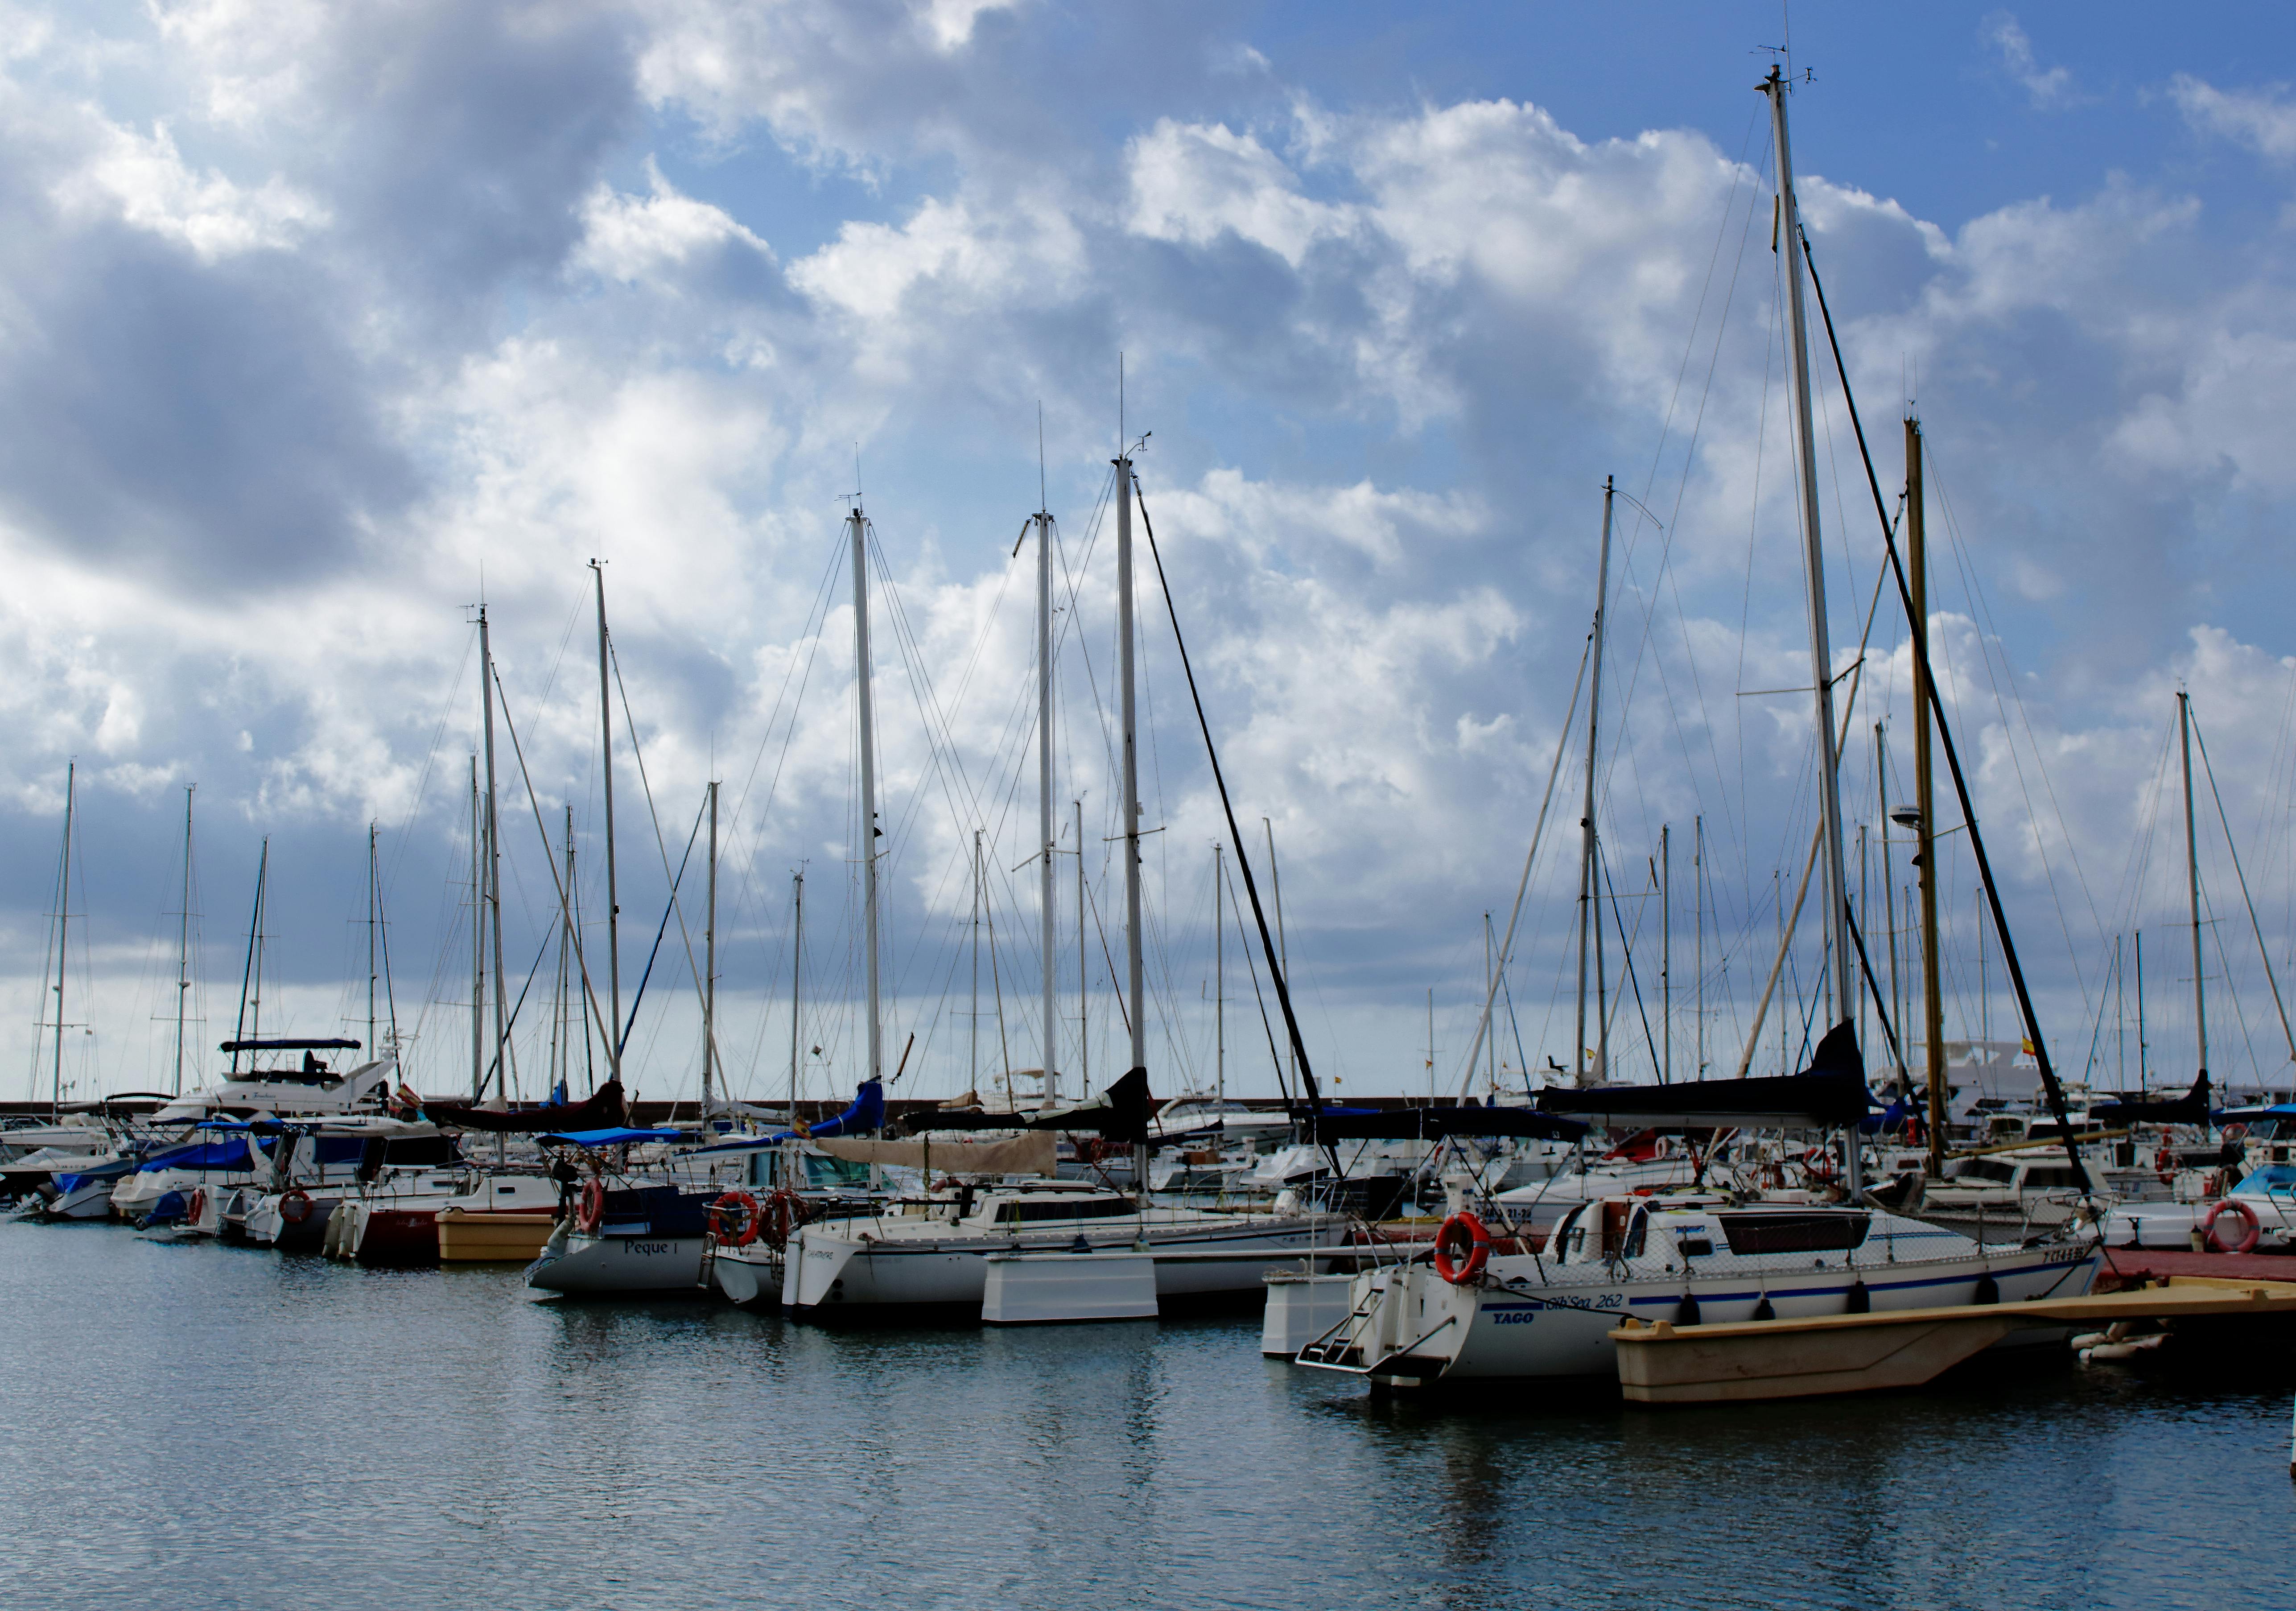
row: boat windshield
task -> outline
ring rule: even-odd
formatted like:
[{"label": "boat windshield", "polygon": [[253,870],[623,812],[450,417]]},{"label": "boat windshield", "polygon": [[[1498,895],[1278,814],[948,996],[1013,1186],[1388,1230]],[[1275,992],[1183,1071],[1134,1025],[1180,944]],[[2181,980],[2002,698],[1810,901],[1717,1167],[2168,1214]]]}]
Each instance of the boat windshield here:
[{"label": "boat windshield", "polygon": [[2230,1195],[2243,1197],[2268,1197],[2276,1194],[2285,1195],[2296,1191],[2296,1165],[2267,1165],[2253,1172],[2235,1187]]}]

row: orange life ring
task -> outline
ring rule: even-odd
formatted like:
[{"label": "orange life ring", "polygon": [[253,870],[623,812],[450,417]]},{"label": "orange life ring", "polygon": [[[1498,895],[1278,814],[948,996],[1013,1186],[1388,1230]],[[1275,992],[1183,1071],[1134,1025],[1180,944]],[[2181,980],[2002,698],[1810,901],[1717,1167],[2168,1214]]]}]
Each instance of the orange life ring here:
[{"label": "orange life ring", "polygon": [[[728,1190],[711,1204],[709,1211],[710,1223],[718,1238],[718,1246],[738,1247],[750,1246],[758,1239],[763,1228],[759,1204],[754,1197],[744,1190]],[[727,1209],[740,1209],[741,1216],[739,1231],[729,1237],[718,1228],[723,1224],[722,1214]]]},{"label": "orange life ring", "polygon": [[605,1190],[602,1180],[594,1178],[585,1183],[578,1198],[574,1216],[575,1228],[585,1234],[594,1233],[603,1221],[605,1196]]},{"label": "orange life ring", "polygon": [[[2213,1206],[2202,1224],[2203,1240],[2209,1247],[2218,1252],[2245,1254],[2252,1251],[2260,1239],[2260,1220],[2253,1209],[2238,1198],[2228,1197],[2220,1199]],[[2216,1227],[2219,1220],[2229,1210],[2243,1221],[2243,1230],[2236,1244],[2227,1247],[2218,1241],[2216,1236]]]},{"label": "orange life ring", "polygon": [[2165,1184],[2173,1184],[2176,1168],[2176,1155],[2172,1147],[2164,1144],[2156,1152],[2154,1165],[2158,1178]]},{"label": "orange life ring", "polygon": [[281,1197],[278,1206],[281,1219],[285,1224],[299,1226],[308,1218],[312,1211],[312,1200],[308,1192],[299,1188],[291,1188]]},{"label": "orange life ring", "polygon": [[204,1187],[196,1187],[187,1201],[184,1223],[195,1227],[203,1216],[207,1202],[207,1194]]},{"label": "orange life ring", "polygon": [[[1483,1272],[1491,1254],[1491,1239],[1486,1227],[1476,1215],[1463,1210],[1447,1218],[1438,1231],[1433,1257],[1435,1268],[1443,1280],[1455,1286],[1472,1284]],[[1461,1247],[1464,1255],[1462,1263],[1453,1252],[1455,1245]]]}]

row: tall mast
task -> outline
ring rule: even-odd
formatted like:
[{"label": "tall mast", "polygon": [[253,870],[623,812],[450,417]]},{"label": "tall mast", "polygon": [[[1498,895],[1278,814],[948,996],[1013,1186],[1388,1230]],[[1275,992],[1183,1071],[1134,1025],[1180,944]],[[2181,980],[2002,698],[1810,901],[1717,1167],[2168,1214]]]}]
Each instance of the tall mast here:
[{"label": "tall mast", "polygon": [[1216,1098],[1225,1100],[1224,945],[1222,883],[1224,870],[1224,845],[1216,840],[1214,878],[1215,913],[1215,971],[1214,992],[1216,1041]]},{"label": "tall mast", "polygon": [[267,837],[264,842],[259,865],[255,905],[255,920],[250,937],[252,986],[252,1008],[249,1029],[250,1037],[261,1038],[260,1010],[266,936],[263,926],[267,917]]},{"label": "tall mast", "polygon": [[[1272,822],[1264,815],[1263,827],[1267,846],[1270,882],[1276,922],[1278,963],[1289,981],[1288,946],[1281,892],[1280,869],[1273,839]],[[1297,1088],[1299,1078],[1298,1051],[1296,1047],[1287,1045],[1286,1055],[1289,1063],[1293,1088]]]},{"label": "tall mast", "polygon": [[1661,1078],[1671,1083],[1671,969],[1670,825],[1662,824],[1660,852],[1662,920],[1661,930],[1661,1009],[1662,1039]]},{"label": "tall mast", "polygon": [[857,700],[862,799],[861,855],[864,876],[865,947],[867,1005],[867,1044],[866,1079],[873,1081],[882,1077],[882,1051],[879,855],[875,841],[879,837],[873,740],[873,711],[866,573],[866,522],[862,510],[856,506],[848,520],[852,552]]},{"label": "tall mast", "polygon": [[488,905],[492,934],[496,1034],[494,1057],[496,1098],[506,1100],[510,1027],[502,926],[500,854],[495,738],[494,677],[486,609],[482,603],[479,609],[486,774],[484,816],[487,848],[486,863]]},{"label": "tall mast", "polygon": [[1591,941],[1596,972],[1597,1053],[1594,1077],[1598,1084],[1605,1076],[1607,1068],[1607,1012],[1603,1002],[1603,942],[1599,920],[1598,847],[1595,818],[1596,766],[1603,642],[1607,605],[1607,577],[1612,528],[1614,483],[1606,476],[1598,564],[1598,595],[1594,617],[1585,782],[1581,820],[1582,839],[1574,1084],[1587,1084],[1588,954]]},{"label": "tall mast", "polygon": [[2205,993],[2191,756],[2189,695],[2181,689],[2177,694],[2187,850],[2188,889],[2191,919],[2198,1074],[2205,1077],[2209,1062],[2205,1018]]},{"label": "tall mast", "polygon": [[484,912],[482,865],[483,829],[477,756],[471,756],[471,807],[472,968],[472,1100],[474,1105],[483,1100],[485,1067],[484,1036]]},{"label": "tall mast", "polygon": [[[1879,815],[1888,948],[1890,1012],[1893,1022],[1903,1026],[1894,865],[1890,834],[1890,821],[1887,800],[1886,724],[1876,722],[1874,729],[1877,776],[1877,811]],[[1901,1068],[1897,1071],[1902,1092],[1907,1071]],[[1861,900],[1861,921],[1865,919]]]},{"label": "tall mast", "polygon": [[[1497,987],[1495,934],[1490,912],[1483,913],[1486,946],[1486,972],[1487,1002],[1496,994]],[[1486,1042],[1488,1095],[1490,1100],[1496,1105],[1498,1088],[1496,1075],[1496,1033],[1486,1033],[1481,1037]]]},{"label": "tall mast", "polygon": [[[248,945],[242,978],[242,987],[234,1035],[234,1042],[246,1039],[250,990],[252,985],[259,998],[258,935],[261,925],[263,896],[267,869],[267,839],[266,836],[262,842],[258,863],[258,873],[254,900],[251,907]],[[234,1051],[230,1073],[234,1075],[239,1072],[240,1051]]]},{"label": "tall mast", "polygon": [[801,869],[792,872],[793,903],[791,958],[791,1014],[789,1093],[789,1118],[794,1124],[800,1064],[801,1039],[800,1024],[803,896],[803,873]]},{"label": "tall mast", "polygon": [[184,871],[179,928],[178,1010],[176,1016],[174,1074],[171,1094],[180,1095],[186,1050],[187,1007],[189,985],[189,928],[192,892],[193,810],[195,784],[186,787]]},{"label": "tall mast", "polygon": [[[1121,755],[1121,816],[1125,879],[1127,993],[1130,1034],[1130,1069],[1144,1069],[1146,1028],[1142,938],[1142,898],[1136,699],[1132,506],[1134,491],[1132,464],[1128,454],[1117,458],[1117,544]],[[1144,1203],[1144,1170],[1137,1183]]]},{"label": "tall mast", "polygon": [[[1800,230],[1792,169],[1786,110],[1787,83],[1775,64],[1761,88],[1770,98],[1776,156],[1776,192],[1785,263],[1800,512],[1803,537],[1824,832],[1824,922],[1834,1024],[1849,1021],[1855,1012],[1856,994],[1847,936],[1847,905],[1831,662],[1814,442],[1814,415],[1804,305]],[[1857,1149],[1852,1146],[1853,1173]]]},{"label": "tall mast", "polygon": [[52,1110],[60,1110],[65,1021],[71,838],[76,798],[76,762],[68,762],[66,809],[64,814],[60,873],[55,991],[56,1014],[52,1083]]},{"label": "tall mast", "polygon": [[1079,1019],[1079,1058],[1082,1096],[1089,1098],[1090,1073],[1088,1018],[1088,946],[1086,943],[1086,871],[1085,860],[1081,800],[1073,801],[1077,835],[1078,885]]},{"label": "tall mast", "polygon": [[2148,1088],[2148,1054],[2149,1047],[2146,1032],[2141,929],[2134,932],[2135,970],[2136,991],[2136,1015],[2140,1079],[2139,1089],[2140,1094]]},{"label": "tall mast", "polygon": [[712,780],[708,786],[709,834],[705,924],[705,977],[702,1004],[703,1058],[701,1072],[701,1116],[706,1128],[711,1109],[712,1077],[717,1055],[714,1035],[714,1003],[717,973],[715,952],[718,873],[719,783]]},{"label": "tall mast", "polygon": [[1702,813],[1693,818],[1693,869],[1696,969],[1695,1004],[1695,1077],[1702,1078],[1706,1066],[1705,1047],[1705,1029],[1704,896],[1702,819]]},{"label": "tall mast", "polygon": [[1054,681],[1052,614],[1052,518],[1042,507],[1034,518],[1037,534],[1038,763],[1041,874],[1043,1080],[1044,1100],[1048,1107],[1055,1103],[1059,1095],[1055,1053],[1057,1043],[1057,943],[1054,856],[1053,709]]},{"label": "tall mast", "polygon": [[609,953],[608,966],[611,1014],[607,1050],[610,1078],[619,1083],[621,1073],[621,1043],[623,1033],[619,971],[619,915],[612,775],[612,727],[609,678],[609,642],[601,560],[589,560],[594,577],[601,695],[602,770]]},{"label": "tall mast", "polygon": [[1929,1176],[1943,1178],[1948,1093],[1945,1072],[1939,911],[1935,857],[1931,674],[1929,658],[1923,436],[1919,421],[1909,414],[1906,421],[1906,505],[1909,573],[1908,588],[1922,651],[1915,655],[1912,691],[1915,715],[1915,740],[1916,863],[1921,918],[1925,1075],[1928,1105]]},{"label": "tall mast", "polygon": [[367,994],[367,1048],[371,1053],[375,1049],[377,967],[376,903],[378,863],[376,823],[371,820],[369,838],[369,878],[367,921],[369,975]]},{"label": "tall mast", "polygon": [[971,937],[971,1004],[969,1016],[970,1089],[978,1096],[979,1078],[980,922],[982,887],[981,864],[981,830],[976,828],[972,835],[972,911]]}]

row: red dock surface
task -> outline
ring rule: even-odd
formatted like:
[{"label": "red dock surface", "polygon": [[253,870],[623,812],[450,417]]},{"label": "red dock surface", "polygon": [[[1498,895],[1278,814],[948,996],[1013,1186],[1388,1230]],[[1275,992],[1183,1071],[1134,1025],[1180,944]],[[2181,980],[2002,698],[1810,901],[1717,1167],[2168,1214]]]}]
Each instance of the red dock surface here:
[{"label": "red dock surface", "polygon": [[2094,1288],[2103,1293],[2144,1279],[2160,1279],[2172,1276],[2215,1278],[2227,1280],[2252,1279],[2276,1281],[2296,1280],[2296,1257],[2285,1255],[2204,1253],[2156,1249],[2109,1248]]}]

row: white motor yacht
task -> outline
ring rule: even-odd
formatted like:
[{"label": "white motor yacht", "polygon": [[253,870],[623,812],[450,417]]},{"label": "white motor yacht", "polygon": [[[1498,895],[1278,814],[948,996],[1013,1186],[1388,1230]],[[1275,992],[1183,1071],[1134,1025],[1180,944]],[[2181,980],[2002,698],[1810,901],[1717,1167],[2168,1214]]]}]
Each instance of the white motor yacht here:
[{"label": "white motor yacht", "polygon": [[1616,1352],[1609,1334],[1628,1316],[1690,1325],[2081,1295],[2089,1288],[2099,1254],[2087,1237],[2037,1246],[1983,1245],[1956,1231],[1877,1209],[1689,1192],[1662,1196],[1612,1196],[1578,1206],[1563,1217],[1545,1251],[1478,1254],[1459,1219],[1447,1222],[1442,1239],[1450,1270],[1418,1261],[1367,1271],[1353,1279],[1348,1318],[1297,1355],[1299,1364],[1364,1376],[1384,1386],[1423,1386],[1457,1380],[1612,1376]]},{"label": "white motor yacht", "polygon": [[222,1049],[234,1055],[293,1051],[302,1053],[299,1063],[233,1072],[214,1084],[171,1100],[152,1116],[152,1124],[163,1126],[214,1118],[325,1116],[378,1111],[390,1094],[398,1072],[395,1051],[338,1074],[315,1054],[324,1050],[358,1049],[359,1042],[343,1039],[311,1040],[267,1039],[224,1043]]},{"label": "white motor yacht", "polygon": [[2296,1165],[2276,1164],[2254,1170],[2221,1198],[2195,1201],[2164,1201],[2116,1205],[2104,1222],[2103,1237],[2108,1247],[2192,1249],[2195,1235],[2227,1249],[2248,1242],[2248,1250],[2285,1253],[2296,1249]]}]

